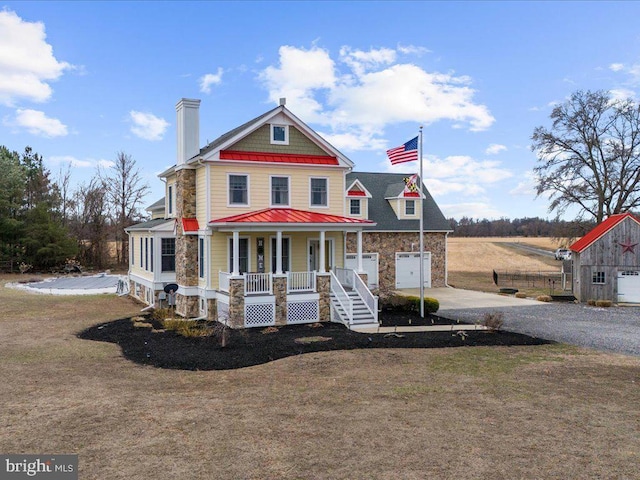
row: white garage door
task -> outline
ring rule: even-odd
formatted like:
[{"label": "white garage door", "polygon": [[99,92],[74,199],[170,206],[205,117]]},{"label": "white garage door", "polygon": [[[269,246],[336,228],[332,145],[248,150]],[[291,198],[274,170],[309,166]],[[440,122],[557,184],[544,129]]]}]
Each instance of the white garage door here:
[{"label": "white garage door", "polygon": [[[396,289],[407,288],[420,288],[420,272],[419,263],[420,253],[396,253]],[[430,288],[431,284],[431,252],[424,252],[423,256],[424,272],[424,287]]]},{"label": "white garage door", "polygon": [[[363,270],[368,274],[368,287],[374,288],[378,286],[378,253],[363,253],[362,256]],[[357,254],[346,254],[345,268],[357,270]]]},{"label": "white garage door", "polygon": [[622,271],[618,273],[618,301],[625,303],[640,303],[640,271]]}]

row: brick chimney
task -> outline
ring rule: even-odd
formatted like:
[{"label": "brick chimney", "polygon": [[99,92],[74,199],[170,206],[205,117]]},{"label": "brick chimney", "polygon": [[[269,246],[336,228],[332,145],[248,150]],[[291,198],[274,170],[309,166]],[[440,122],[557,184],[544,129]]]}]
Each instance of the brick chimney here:
[{"label": "brick chimney", "polygon": [[198,99],[191,99],[183,98],[176,104],[177,120],[176,124],[177,138],[177,154],[176,165],[181,165],[194,156],[198,154],[200,150],[199,139],[199,108],[201,101]]}]

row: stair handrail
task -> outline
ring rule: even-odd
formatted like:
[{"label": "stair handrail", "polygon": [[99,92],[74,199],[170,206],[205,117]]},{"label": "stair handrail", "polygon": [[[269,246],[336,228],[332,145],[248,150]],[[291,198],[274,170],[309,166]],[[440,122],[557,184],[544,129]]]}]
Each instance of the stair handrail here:
[{"label": "stair handrail", "polygon": [[360,276],[354,271],[353,281],[354,289],[358,294],[363,301],[365,305],[372,315],[376,323],[378,322],[378,297],[373,295],[373,294],[369,289]]},{"label": "stair handrail", "polygon": [[336,276],[333,271],[330,271],[331,279],[330,285],[331,291],[339,303],[342,308],[345,312],[347,316],[348,323],[350,326],[353,322],[353,303],[351,299]]}]

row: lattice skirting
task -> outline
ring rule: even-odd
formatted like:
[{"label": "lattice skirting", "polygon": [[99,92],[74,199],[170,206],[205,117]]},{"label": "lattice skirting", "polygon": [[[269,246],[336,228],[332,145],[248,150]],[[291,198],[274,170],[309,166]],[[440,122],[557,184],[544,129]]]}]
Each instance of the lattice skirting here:
[{"label": "lattice skirting", "polygon": [[311,301],[289,302],[287,304],[287,324],[295,324],[314,323],[319,321],[319,303],[316,299]]},{"label": "lattice skirting", "polygon": [[254,304],[245,304],[245,327],[249,328],[253,327],[270,326],[275,325],[275,303],[258,303]]}]

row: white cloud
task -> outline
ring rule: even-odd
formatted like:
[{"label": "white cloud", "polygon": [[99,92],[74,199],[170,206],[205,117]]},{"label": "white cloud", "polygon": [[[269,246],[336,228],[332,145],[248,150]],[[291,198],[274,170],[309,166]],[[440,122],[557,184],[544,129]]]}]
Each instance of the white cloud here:
[{"label": "white cloud", "polygon": [[620,63],[613,63],[609,65],[609,69],[615,72],[616,72],[620,71],[624,69],[624,64]]},{"label": "white cloud", "polygon": [[500,218],[508,216],[505,212],[496,208],[488,203],[481,201],[477,202],[460,203],[448,204],[441,204],[439,205],[446,218],[455,218],[459,219],[464,216],[474,218],[485,218],[489,219]]},{"label": "white cloud", "polygon": [[49,165],[55,166],[65,164],[69,164],[75,168],[88,168],[92,167],[96,165],[94,161],[88,160],[81,160],[69,155],[64,155],[60,156],[52,156],[47,158],[46,161]]},{"label": "white cloud", "polygon": [[54,57],[52,46],[46,42],[45,25],[40,22],[28,22],[23,20],[14,12],[7,10],[0,10],[0,103],[10,106],[18,99],[26,99],[30,101],[43,102],[49,99],[52,94],[52,90],[48,82],[58,79],[66,69],[74,68],[68,63],[59,61]]},{"label": "white cloud", "polygon": [[534,172],[526,172],[523,176],[524,178],[518,183],[516,187],[509,191],[510,195],[525,196],[537,196],[536,183],[536,178]]},{"label": "white cloud", "polygon": [[398,44],[397,50],[400,54],[409,55],[417,55],[419,56],[426,53],[432,52],[428,48],[418,46],[410,45],[402,45]]},{"label": "white cloud", "polygon": [[44,112],[30,109],[18,109],[13,119],[7,117],[3,121],[4,125],[20,130],[23,129],[34,135],[50,138],[68,135],[68,131],[67,126],[63,124],[60,120],[53,118],[47,117]]},{"label": "white cloud", "polygon": [[[306,49],[283,45],[279,50],[279,64],[266,67],[258,76],[269,92],[269,99],[275,103],[282,97],[286,97],[288,106],[306,121],[330,127],[332,136],[346,140],[352,150],[369,149],[371,139],[380,141],[386,126],[403,122],[428,124],[441,120],[448,120],[473,131],[487,129],[494,121],[487,107],[473,101],[475,92],[470,86],[471,78],[450,73],[428,72],[413,64],[396,62],[398,50],[383,48],[364,51],[345,46],[340,49],[336,62],[328,51],[316,46]],[[419,52],[419,47],[403,47],[402,54]]]},{"label": "white cloud", "polygon": [[497,144],[490,144],[485,151],[485,154],[490,155],[494,155],[507,150],[507,148],[505,145]]},{"label": "white cloud", "polygon": [[133,123],[130,131],[140,138],[152,141],[156,141],[161,140],[169,125],[167,121],[150,113],[140,112],[131,110],[130,113],[130,119]]},{"label": "white cloud", "polygon": [[115,167],[115,162],[108,160],[101,159],[96,162],[97,166],[104,168],[108,168]]},{"label": "white cloud", "polygon": [[619,100],[623,101],[635,97],[635,92],[632,90],[624,88],[620,88],[618,89],[613,89],[609,90],[609,92],[613,100]]},{"label": "white cloud", "polygon": [[215,74],[209,73],[200,78],[200,91],[207,94],[211,93],[211,85],[219,85],[222,81],[222,76],[224,71],[220,66]]}]

